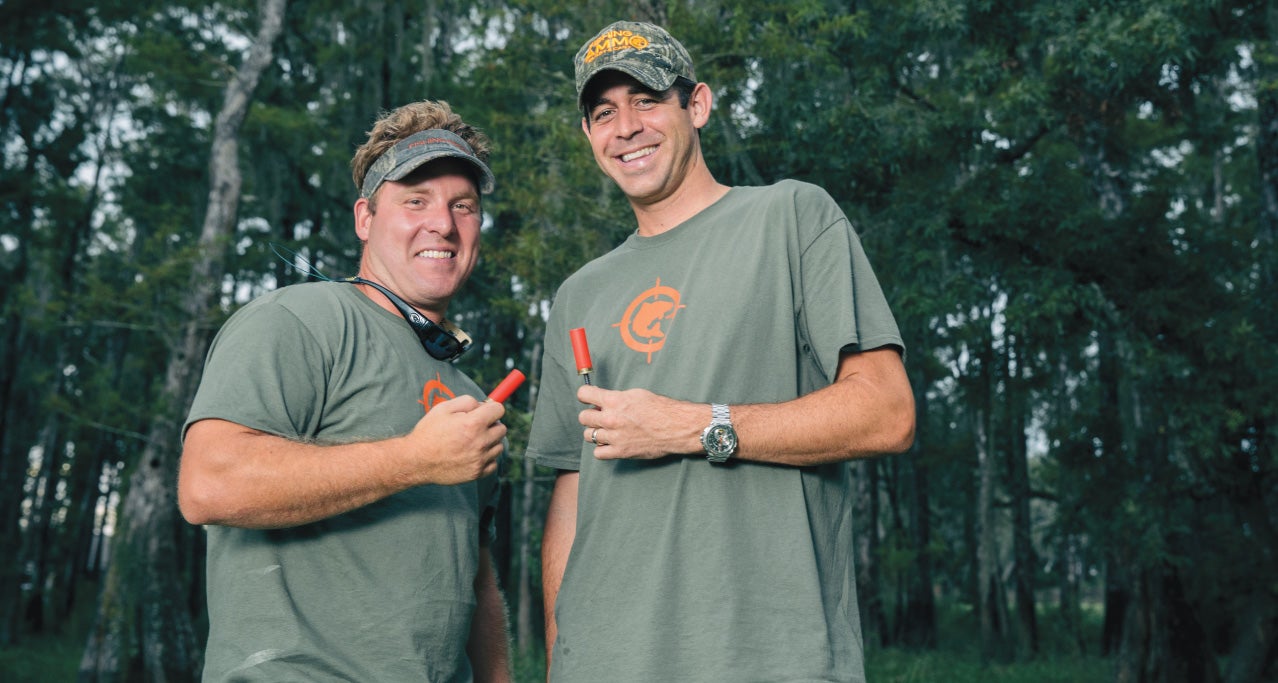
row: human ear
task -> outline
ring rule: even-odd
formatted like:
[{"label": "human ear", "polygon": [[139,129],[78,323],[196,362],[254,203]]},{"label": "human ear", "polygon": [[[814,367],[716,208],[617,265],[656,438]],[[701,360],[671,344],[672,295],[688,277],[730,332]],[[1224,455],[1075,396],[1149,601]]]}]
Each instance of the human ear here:
[{"label": "human ear", "polygon": [[373,214],[370,205],[369,199],[360,197],[355,203],[353,207],[355,233],[360,240],[364,242],[368,240]]},{"label": "human ear", "polygon": [[705,82],[699,82],[694,88],[690,96],[688,109],[692,116],[695,127],[702,128],[708,121],[713,103],[713,92]]}]

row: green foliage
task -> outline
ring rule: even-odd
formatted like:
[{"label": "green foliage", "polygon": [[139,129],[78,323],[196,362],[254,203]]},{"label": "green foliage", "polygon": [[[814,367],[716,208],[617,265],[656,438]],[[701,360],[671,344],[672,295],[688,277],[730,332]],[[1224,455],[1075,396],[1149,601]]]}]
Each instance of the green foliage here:
[{"label": "green foliage", "polygon": [[[1263,3],[1072,0],[1053,2],[910,0],[849,4],[826,0],[715,2],[436,1],[429,13],[405,2],[315,2],[292,3],[272,71],[261,85],[240,137],[244,183],[238,234],[226,245],[222,305],[202,326],[211,334],[230,312],[257,293],[306,278],[274,255],[275,243],[302,254],[331,277],[353,273],[360,249],[351,229],[350,155],[379,111],[421,98],[445,99],[492,137],[497,191],[486,199],[482,257],[471,282],[449,311],[481,342],[461,363],[486,387],[516,366],[532,374],[540,352],[544,313],[563,277],[623,239],[635,226],[625,198],[598,172],[582,134],[572,92],[571,55],[583,39],[614,18],[659,19],[687,44],[717,102],[702,139],[712,171],[726,184],[759,184],[791,176],[824,186],[854,221],[901,325],[920,403],[918,480],[889,467],[875,500],[882,513],[876,557],[885,605],[909,607],[900,591],[928,560],[939,592],[966,598],[972,581],[977,423],[991,427],[990,453],[1005,461],[1016,438],[1031,443],[1037,566],[1032,585],[1055,588],[1068,545],[1086,593],[1131,574],[1174,568],[1196,613],[1226,653],[1246,603],[1271,591],[1276,468],[1271,425],[1278,419],[1273,217],[1259,133],[1275,123],[1261,104],[1278,82],[1278,54]],[[6,424],[0,481],[25,482],[26,454],[46,437],[115,465],[131,464],[156,405],[206,202],[211,117],[255,23],[254,2],[55,4],[39,12],[0,2],[0,127],[6,146],[0,173],[0,231]],[[967,654],[875,651],[872,680],[1097,680],[1105,667],[1098,661],[1043,662],[984,670]],[[507,406],[517,484],[536,377]],[[921,521],[905,511],[925,485],[930,534],[917,539]],[[65,512],[95,478],[78,471],[58,503]],[[0,494],[10,531],[27,490]],[[1003,548],[1010,533],[1005,507],[995,511]],[[971,621],[941,638],[970,642]],[[1017,433],[1017,412],[1029,415],[1029,434]],[[546,483],[537,480],[533,502],[543,505]],[[999,503],[1011,494],[1000,478]]]}]

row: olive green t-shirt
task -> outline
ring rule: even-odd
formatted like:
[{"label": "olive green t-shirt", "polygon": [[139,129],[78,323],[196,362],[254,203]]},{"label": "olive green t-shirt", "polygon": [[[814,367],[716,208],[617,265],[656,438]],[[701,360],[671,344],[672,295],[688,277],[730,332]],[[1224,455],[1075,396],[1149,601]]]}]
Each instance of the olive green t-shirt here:
[{"label": "olive green t-shirt", "polygon": [[733,461],[717,466],[698,456],[672,456],[653,461],[598,461],[583,440],[575,391],[581,382],[570,345],[570,328],[585,327],[593,362],[592,382],[607,389],[643,388],[677,399],[734,404],[787,401],[833,382],[841,352],[903,346],[895,321],[854,231],[831,197],[816,186],[787,180],[771,187],[738,187],[682,225],[655,237],[633,235],[615,250],[588,264],[561,285],[547,327],[542,382],[528,452],[541,465],[580,472],[576,534],[556,604],[557,635],[551,677],[553,683],[684,681],[739,683],[750,681],[863,681],[862,636],[855,590],[848,464],[801,468]]},{"label": "olive green t-shirt", "polygon": [[[474,587],[481,536],[487,532],[485,510],[495,491],[496,477],[462,485],[418,487],[348,513],[296,528],[261,530],[208,526],[207,564],[210,629],[204,671],[204,681],[471,681],[471,668],[465,652],[475,601]],[[477,385],[450,364],[428,357],[404,319],[381,308],[348,283],[313,283],[287,287],[259,298],[232,316],[214,340],[186,425],[205,418],[220,418],[283,437],[325,444],[378,440],[406,434],[436,402],[464,394],[485,398]]]}]

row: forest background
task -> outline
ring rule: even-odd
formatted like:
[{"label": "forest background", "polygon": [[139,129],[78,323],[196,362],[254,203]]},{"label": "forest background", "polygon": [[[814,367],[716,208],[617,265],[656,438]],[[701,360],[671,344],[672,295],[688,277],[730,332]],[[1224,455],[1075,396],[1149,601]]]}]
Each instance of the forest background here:
[{"label": "forest background", "polygon": [[659,21],[684,42],[718,100],[702,139],[712,171],[723,183],[756,185],[793,177],[826,187],[855,223],[902,327],[918,410],[918,439],[908,455],[857,463],[859,598],[870,656],[900,647],[920,658],[956,637],[971,645],[983,667],[1047,657],[1102,657],[1105,680],[1151,682],[1274,681],[1278,616],[1276,402],[1275,229],[1278,225],[1278,4],[1273,0],[792,0],[577,2],[547,0],[0,1],[0,653],[53,637],[74,640],[81,680],[189,680],[198,669],[203,636],[203,532],[176,515],[173,486],[182,421],[211,335],[235,308],[258,294],[305,279],[286,255],[295,252],[332,278],[354,273],[359,245],[352,232],[349,157],[379,112],[419,98],[444,99],[493,137],[497,192],[486,199],[482,262],[451,311],[480,344],[460,363],[487,387],[518,366],[531,378],[509,403],[512,463],[504,490],[499,564],[521,662],[541,650],[538,539],[551,476],[521,457],[536,393],[545,312],[561,279],[634,229],[629,206],[593,164],[573,104],[571,57],[584,38],[618,17]]}]

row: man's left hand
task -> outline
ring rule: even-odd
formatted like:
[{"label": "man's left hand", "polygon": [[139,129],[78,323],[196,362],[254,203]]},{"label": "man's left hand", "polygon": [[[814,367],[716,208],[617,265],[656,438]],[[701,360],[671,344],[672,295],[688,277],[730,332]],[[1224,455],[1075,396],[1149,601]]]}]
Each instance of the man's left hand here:
[{"label": "man's left hand", "polygon": [[583,426],[583,439],[596,445],[594,454],[597,459],[657,459],[671,455],[697,453],[702,450],[699,437],[711,418],[709,405],[675,400],[643,389],[613,391],[590,385],[578,388],[577,397],[581,402],[593,406],[579,413],[579,421]]}]

